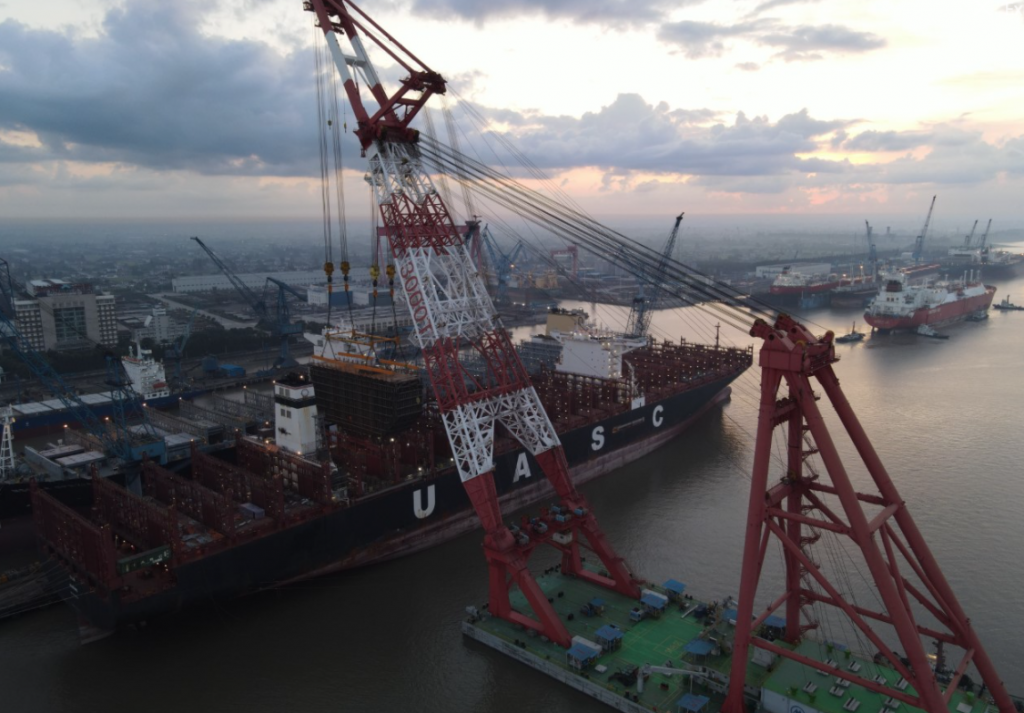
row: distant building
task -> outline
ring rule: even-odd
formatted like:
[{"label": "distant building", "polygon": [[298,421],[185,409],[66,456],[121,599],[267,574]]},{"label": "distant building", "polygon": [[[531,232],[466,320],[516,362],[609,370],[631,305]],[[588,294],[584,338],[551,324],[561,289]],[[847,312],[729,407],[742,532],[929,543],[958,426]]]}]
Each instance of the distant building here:
[{"label": "distant building", "polygon": [[[269,273],[243,274],[236,275],[242,283],[251,289],[258,292],[262,291],[268,277],[272,277],[289,285],[296,286],[308,285],[324,281],[325,277],[323,270]],[[233,286],[226,276],[222,274],[213,275],[186,276],[172,279],[172,288],[174,293],[185,293],[208,292],[219,290],[234,290]]]},{"label": "distant building", "polygon": [[115,298],[111,295],[97,293],[91,284],[83,283],[72,283],[59,280],[32,280],[25,286],[32,299],[18,299],[14,300],[15,320],[19,331],[33,348],[40,351],[54,350],[63,351],[89,349],[98,344],[111,348],[117,345],[117,324],[115,314]]}]

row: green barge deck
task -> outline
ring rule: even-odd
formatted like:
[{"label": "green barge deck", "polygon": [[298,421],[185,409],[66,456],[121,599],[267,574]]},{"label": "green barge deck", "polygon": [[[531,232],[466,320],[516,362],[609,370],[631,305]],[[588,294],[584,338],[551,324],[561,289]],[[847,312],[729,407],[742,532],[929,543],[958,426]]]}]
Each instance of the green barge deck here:
[{"label": "green barge deck", "polygon": [[[585,648],[568,650],[532,632],[471,607],[462,627],[465,635],[626,713],[715,713],[721,709],[728,689],[734,624],[727,603],[703,602],[674,592],[664,586],[647,585],[645,589],[668,600],[661,610],[555,571],[536,578],[571,635]],[[746,688],[752,706],[772,713],[913,713],[917,708],[788,659],[767,657],[757,649],[758,660],[748,663]],[[806,638],[794,648],[779,639],[774,643],[836,668],[842,667],[903,693],[914,692],[895,670],[841,644]],[[997,713],[996,707],[984,697],[958,689],[949,700],[949,713]],[[698,675],[650,671],[648,677],[641,674],[645,666],[698,671]],[[531,611],[525,599],[516,589],[511,593],[513,606],[524,614]],[[595,643],[600,653],[576,656]],[[761,635],[773,636],[770,626]],[[698,618],[702,606],[708,613]],[[638,611],[646,612],[638,622]],[[646,679],[638,687],[637,677]]]}]

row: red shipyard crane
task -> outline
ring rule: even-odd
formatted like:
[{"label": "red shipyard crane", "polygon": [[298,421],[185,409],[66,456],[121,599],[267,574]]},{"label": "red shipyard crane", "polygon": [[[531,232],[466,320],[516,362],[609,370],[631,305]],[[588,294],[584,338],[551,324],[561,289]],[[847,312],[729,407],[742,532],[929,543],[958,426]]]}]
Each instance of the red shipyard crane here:
[{"label": "red shipyard crane", "polygon": [[[605,537],[585,500],[572,483],[561,443],[486,291],[484,280],[421,160],[417,132],[409,124],[432,95],[445,93],[446,81],[405,48],[357,6],[347,0],[311,0],[303,6],[316,15],[358,124],[355,130],[369,169],[366,179],[370,183],[395,263],[386,272],[401,282],[414,323],[414,336],[423,352],[425,366],[453,452],[459,475],[485,530],[484,548],[489,570],[489,609],[495,615],[538,631],[563,646],[571,644],[568,632],[528,569],[528,558],[538,544],[548,543],[562,551],[562,570],[633,597],[640,597],[639,585]],[[493,477],[495,428],[500,425],[533,455],[561,501],[542,533],[513,532],[503,523]],[[367,53],[365,41],[373,42],[407,73],[395,92],[386,91]],[[538,621],[512,610],[508,591],[514,583],[524,593]],[[581,554],[582,538],[602,562],[605,574],[584,569]],[[486,364],[486,373],[468,369],[466,356]],[[360,83],[376,104],[376,110],[364,104]]]},{"label": "red shipyard crane", "polygon": [[[819,338],[785,314],[772,325],[758,319],[749,333],[760,340],[761,396],[749,504],[729,692],[723,713],[747,713],[745,682],[749,650],[790,659],[811,668],[932,713],[945,713],[969,665],[973,664],[1001,713],[1016,710],[985,649],[928,547],[909,510],[842,391],[832,365],[837,361],[832,331]],[[763,623],[776,611],[784,612],[784,641],[798,645],[806,631],[817,627],[812,608],[834,607],[877,652],[876,658],[896,670],[908,685],[895,689],[852,668],[816,660],[756,634]],[[876,611],[841,593],[842,586],[814,558],[809,547],[826,531],[851,540],[850,553],[859,551],[882,607]],[[820,397],[815,388],[820,389],[835,411],[870,478],[870,488],[853,480],[818,406]],[[785,569],[784,591],[762,610],[753,611],[765,557],[773,538],[782,546]],[[923,638],[964,650],[943,690],[936,670],[930,665]],[[782,476],[773,483],[769,479],[775,430],[783,429],[787,455]],[[816,473],[807,458],[818,453],[826,472]],[[890,636],[897,638],[905,653],[902,657],[891,649]]]}]

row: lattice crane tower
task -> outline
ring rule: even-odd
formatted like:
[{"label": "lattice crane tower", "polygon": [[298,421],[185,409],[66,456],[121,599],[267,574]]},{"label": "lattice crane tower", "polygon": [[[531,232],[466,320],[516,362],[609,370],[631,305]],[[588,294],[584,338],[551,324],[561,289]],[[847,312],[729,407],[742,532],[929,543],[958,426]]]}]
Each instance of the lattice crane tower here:
[{"label": "lattice crane tower", "polygon": [[[364,12],[348,0],[312,0],[303,6],[316,15],[358,124],[355,131],[370,169],[365,178],[372,186],[395,264],[387,275],[400,279],[414,323],[414,335],[423,351],[425,366],[448,436],[460,477],[485,530],[484,548],[490,571],[490,613],[537,630],[563,646],[570,645],[570,636],[529,571],[526,561],[533,548],[520,545],[503,523],[493,477],[493,448],[496,424],[500,424],[534,456],[567,510],[575,514],[556,547],[563,551],[563,570],[631,596],[639,597],[638,584],[606,539],[585,501],[572,484],[561,444],[506,330],[501,326],[483,280],[419,156],[418,133],[409,124],[431,95],[445,93],[446,81],[414,56]],[[364,38],[378,46],[408,73],[396,91],[387,93],[366,51]],[[580,553],[581,535],[603,563],[607,576],[583,569]],[[539,621],[512,610],[508,590],[513,583],[523,591]],[[486,365],[486,374],[470,373],[462,359],[467,353]],[[374,114],[365,106],[357,78],[378,106]],[[351,54],[341,47],[346,38]]]}]

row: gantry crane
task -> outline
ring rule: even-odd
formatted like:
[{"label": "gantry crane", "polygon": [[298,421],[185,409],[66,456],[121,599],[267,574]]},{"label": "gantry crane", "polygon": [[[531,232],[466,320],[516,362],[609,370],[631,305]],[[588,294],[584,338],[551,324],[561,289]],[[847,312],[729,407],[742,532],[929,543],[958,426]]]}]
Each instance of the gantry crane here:
[{"label": "gantry crane", "polygon": [[266,296],[266,283],[262,294],[258,295],[243,282],[214,251],[210,248],[198,237],[192,237],[214,262],[231,283],[237,292],[250,307],[258,319],[258,325],[270,332],[273,337],[278,338],[280,343],[278,356],[274,363],[275,368],[288,368],[296,365],[295,359],[291,358],[289,345],[291,336],[302,332],[302,325],[292,325],[288,319],[288,310],[284,295],[285,290],[300,295],[294,288],[268,276],[267,282],[273,282],[278,288],[278,293],[275,313],[271,313],[268,307]]},{"label": "gantry crane", "polygon": [[[414,325],[414,336],[422,350],[427,374],[449,439],[458,473],[485,531],[484,548],[490,579],[489,609],[492,614],[538,631],[564,647],[570,645],[570,634],[528,569],[528,558],[538,541],[519,541],[503,522],[493,477],[495,429],[501,427],[529,451],[552,484],[565,514],[543,540],[562,551],[562,571],[638,598],[641,590],[621,557],[615,553],[582,495],[575,490],[562,446],[506,330],[501,326],[485,285],[441,197],[423,165],[418,144],[419,134],[409,124],[432,95],[446,93],[446,80],[413,55],[350,0],[310,0],[303,5],[316,16],[358,124],[355,133],[368,164],[367,179],[380,212],[394,262],[394,273],[402,283]],[[396,91],[386,91],[365,48],[364,38],[384,50],[405,74]],[[508,590],[515,583],[525,595],[537,620],[513,609]],[[583,538],[602,562],[604,574],[583,567],[580,546]],[[466,354],[488,365],[485,373],[471,372],[462,360]],[[377,109],[365,105],[363,96],[372,97]],[[341,40],[347,40],[348,51],[342,49]]]},{"label": "gantry crane", "polygon": [[[675,222],[665,246],[661,252],[659,261],[654,274],[649,274],[643,271],[638,274],[638,291],[631,304],[631,311],[627,321],[626,336],[641,338],[647,336],[651,319],[659,301],[666,270],[673,253],[684,213],[680,213],[676,218]],[[649,296],[645,291],[649,287]]]},{"label": "gantry crane", "polygon": [[912,255],[915,263],[919,263],[923,255],[923,246],[932,215],[936,199],[934,195],[925,221],[920,233],[916,238]]}]

